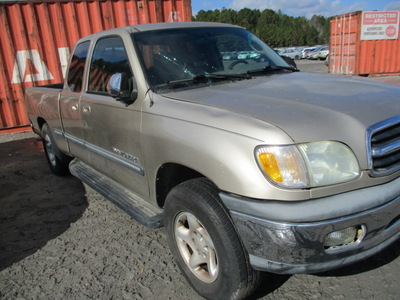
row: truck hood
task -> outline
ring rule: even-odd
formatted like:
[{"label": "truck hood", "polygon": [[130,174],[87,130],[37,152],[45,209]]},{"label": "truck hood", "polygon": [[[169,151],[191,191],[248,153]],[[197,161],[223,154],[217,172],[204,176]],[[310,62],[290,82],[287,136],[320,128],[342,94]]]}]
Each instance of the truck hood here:
[{"label": "truck hood", "polygon": [[365,154],[366,129],[376,123],[400,114],[400,87],[379,83],[368,79],[352,78],[329,75],[298,72],[272,75],[231,83],[216,85],[208,87],[168,93],[163,96],[170,98],[210,106],[259,119],[278,127],[287,133],[295,143],[323,140],[337,140],[346,143],[356,151]]}]

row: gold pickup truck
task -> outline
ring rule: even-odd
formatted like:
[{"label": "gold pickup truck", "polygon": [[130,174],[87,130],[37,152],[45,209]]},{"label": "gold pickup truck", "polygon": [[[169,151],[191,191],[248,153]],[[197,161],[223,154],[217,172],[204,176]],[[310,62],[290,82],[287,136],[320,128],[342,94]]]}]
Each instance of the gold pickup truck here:
[{"label": "gold pickup truck", "polygon": [[60,176],[70,172],[110,200],[142,224],[151,227],[165,226],[172,251],[185,277],[199,294],[208,299],[241,299],[249,296],[259,283],[262,272],[285,274],[321,272],[355,262],[376,254],[400,237],[400,88],[362,79],[303,73],[292,67],[253,34],[240,27],[224,24],[191,22],[140,25],[120,28],[92,35],[77,41],[64,84],[28,88],[26,94],[32,129],[42,137],[50,169]]}]

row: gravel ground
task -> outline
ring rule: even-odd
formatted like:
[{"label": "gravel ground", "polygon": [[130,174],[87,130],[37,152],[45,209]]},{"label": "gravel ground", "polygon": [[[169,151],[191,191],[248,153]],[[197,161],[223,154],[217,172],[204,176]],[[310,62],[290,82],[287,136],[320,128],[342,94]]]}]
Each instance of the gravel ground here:
[{"label": "gravel ground", "polygon": [[[187,284],[172,257],[167,244],[164,229],[150,230],[138,224],[108,201],[73,177],[56,177],[50,173],[43,151],[43,147],[34,134],[28,133],[0,135],[0,299],[201,299]],[[252,299],[398,299],[400,292],[400,240],[380,254],[351,266],[321,274],[266,277]],[[313,68],[315,72],[325,72],[327,68],[318,62],[300,61],[299,69]]]}]

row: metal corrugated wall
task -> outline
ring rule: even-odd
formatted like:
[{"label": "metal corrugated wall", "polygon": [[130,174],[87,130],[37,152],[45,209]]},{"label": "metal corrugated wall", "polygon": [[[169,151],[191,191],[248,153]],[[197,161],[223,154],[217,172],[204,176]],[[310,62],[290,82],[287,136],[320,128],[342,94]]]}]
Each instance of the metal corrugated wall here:
[{"label": "metal corrugated wall", "polygon": [[362,11],[351,13],[333,17],[331,21],[330,50],[329,71],[334,74],[355,75],[369,75],[373,76],[390,74],[395,75],[400,74],[400,38],[393,40],[361,40],[361,29]]},{"label": "metal corrugated wall", "polygon": [[331,21],[330,49],[329,58],[329,69],[332,74],[356,74],[357,62],[357,48],[359,45],[359,38],[360,20],[358,13],[355,13],[334,17]]},{"label": "metal corrugated wall", "polygon": [[359,74],[381,75],[390,74],[400,74],[400,39],[396,40],[390,40],[368,41],[361,41],[360,50],[360,57]]},{"label": "metal corrugated wall", "polygon": [[32,86],[62,82],[64,77],[70,54],[76,41],[85,36],[97,32],[118,27],[147,23],[182,21],[191,21],[191,0],[117,0],[83,1],[60,1],[12,1],[0,2],[0,133],[9,132],[10,127],[14,130],[29,125],[24,102],[24,88]]}]

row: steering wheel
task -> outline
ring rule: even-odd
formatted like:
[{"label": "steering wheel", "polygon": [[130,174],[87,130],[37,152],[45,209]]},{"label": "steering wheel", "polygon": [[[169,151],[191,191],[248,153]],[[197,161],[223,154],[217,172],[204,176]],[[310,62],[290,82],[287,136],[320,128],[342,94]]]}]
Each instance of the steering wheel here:
[{"label": "steering wheel", "polygon": [[239,64],[247,64],[249,63],[245,60],[238,60],[234,62],[229,65],[228,68],[230,70],[234,69],[235,66]]}]

